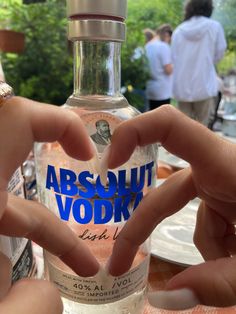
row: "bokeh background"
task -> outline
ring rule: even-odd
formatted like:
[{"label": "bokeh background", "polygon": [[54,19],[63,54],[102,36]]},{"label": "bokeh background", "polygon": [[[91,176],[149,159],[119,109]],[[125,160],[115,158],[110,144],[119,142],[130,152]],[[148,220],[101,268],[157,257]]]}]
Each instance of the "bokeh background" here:
[{"label": "bokeh background", "polygon": [[[0,5],[0,55],[7,81],[13,86],[16,94],[40,101],[60,105],[64,103],[73,90],[73,65],[71,44],[67,40],[66,0],[1,0]],[[160,25],[164,23],[170,23],[174,29],[182,21],[184,0],[128,0],[127,39],[122,48],[122,90],[130,103],[142,111],[144,107],[144,100],[143,93],[148,76],[147,61],[143,51],[144,43],[143,29],[148,28],[156,29]],[[235,21],[236,11],[236,0],[216,0],[214,4],[215,8],[213,17],[222,23],[227,37],[228,49],[224,58],[218,66],[218,74],[227,75],[231,70],[236,68],[236,25]],[[7,29],[7,38],[13,30],[22,36],[24,42],[16,53],[9,52],[4,44]]]}]

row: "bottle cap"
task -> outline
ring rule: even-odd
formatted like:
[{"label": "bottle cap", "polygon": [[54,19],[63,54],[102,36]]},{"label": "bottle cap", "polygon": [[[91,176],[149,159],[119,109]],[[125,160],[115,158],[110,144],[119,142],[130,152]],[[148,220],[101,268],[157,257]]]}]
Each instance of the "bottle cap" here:
[{"label": "bottle cap", "polygon": [[89,40],[108,41],[123,42],[125,39],[126,28],[124,23],[111,21],[107,20],[70,20],[68,27],[68,36],[69,40],[73,41],[80,40]]},{"label": "bottle cap", "polygon": [[101,16],[108,17],[112,17],[118,19],[122,21],[126,18],[127,14],[127,0],[67,0],[67,15],[69,18],[73,18],[74,16],[87,15]]},{"label": "bottle cap", "polygon": [[90,40],[113,41],[121,42],[125,40],[126,26],[125,28],[124,20],[126,17],[127,0],[67,0],[67,14],[69,18],[68,33],[68,38],[73,41],[78,40]]}]

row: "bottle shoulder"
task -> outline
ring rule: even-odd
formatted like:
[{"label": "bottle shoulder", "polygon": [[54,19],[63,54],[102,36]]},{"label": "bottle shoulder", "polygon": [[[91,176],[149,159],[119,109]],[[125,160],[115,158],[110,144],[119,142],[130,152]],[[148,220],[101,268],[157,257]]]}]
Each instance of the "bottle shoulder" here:
[{"label": "bottle shoulder", "polygon": [[100,114],[102,112],[115,116],[121,120],[127,120],[132,118],[140,114],[140,113],[135,107],[131,106],[123,95],[116,97],[104,96],[100,96],[92,95],[94,96],[89,96],[77,97],[73,96],[69,97],[66,103],[63,107],[72,109],[73,111],[77,113],[82,117],[89,114],[92,115]]},{"label": "bottle shoulder", "polygon": [[[129,120],[138,116],[141,114],[137,109],[130,105],[124,97],[120,99],[108,99],[104,102],[102,101],[102,97],[98,99],[90,97],[76,98],[71,97],[61,109],[70,110],[79,115],[84,125],[89,136],[96,147],[100,159],[105,149],[111,142],[112,136],[116,128],[124,121]],[[134,164],[146,164],[152,161],[156,161],[157,148],[155,144],[151,145],[148,145],[144,147],[136,147],[132,157],[125,167],[129,167]],[[39,154],[45,156],[47,151],[54,156],[58,150],[59,143],[44,144],[40,143],[40,148],[37,144],[36,150]]]}]

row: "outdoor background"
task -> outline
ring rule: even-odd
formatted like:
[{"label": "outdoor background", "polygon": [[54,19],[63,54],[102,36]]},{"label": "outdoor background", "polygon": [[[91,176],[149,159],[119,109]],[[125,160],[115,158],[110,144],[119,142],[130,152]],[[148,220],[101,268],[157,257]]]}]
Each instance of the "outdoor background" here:
[{"label": "outdoor background", "polygon": [[[0,7],[0,30],[8,29],[23,32],[25,36],[25,50],[20,54],[6,53],[0,52],[6,79],[14,88],[16,94],[40,101],[60,105],[64,103],[73,90],[73,70],[71,49],[66,37],[67,22],[66,15],[66,0],[1,0]],[[183,13],[183,0],[128,0],[127,39],[122,48],[122,85],[126,91],[125,95],[129,100],[131,104],[142,110],[144,105],[143,97],[136,92],[143,91],[148,77],[147,62],[144,54],[136,53],[142,51],[144,43],[143,29],[148,27],[154,29],[163,23],[170,23],[174,29],[182,21]],[[225,30],[228,44],[228,50],[225,57],[218,67],[219,74],[223,75],[228,73],[232,68],[236,68],[236,23],[234,23],[236,14],[236,0],[215,0],[214,18],[221,22]]]}]

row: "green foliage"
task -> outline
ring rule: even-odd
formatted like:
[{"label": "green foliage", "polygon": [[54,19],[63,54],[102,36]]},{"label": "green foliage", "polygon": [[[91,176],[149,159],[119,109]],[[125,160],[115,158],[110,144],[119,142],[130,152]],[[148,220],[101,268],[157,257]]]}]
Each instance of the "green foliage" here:
[{"label": "green foliage", "polygon": [[224,28],[227,39],[228,47],[228,49],[224,58],[219,64],[217,67],[219,72],[219,73],[224,75],[228,73],[231,69],[236,68],[236,26],[235,22],[236,10],[236,0],[229,0],[225,1],[221,0],[215,0],[215,11],[213,17],[216,19],[221,23]]},{"label": "green foliage", "polygon": [[[7,54],[2,54],[2,61],[7,80],[14,88],[17,94],[37,100],[61,105],[72,92],[73,79],[72,58],[68,48],[68,42],[66,36],[67,23],[66,16],[66,0],[48,0],[44,3],[39,3],[23,5],[21,0],[0,0],[0,27],[24,32],[26,39],[26,49],[21,55]],[[130,84],[135,91],[144,90],[148,74],[147,60],[144,53],[144,43],[143,29],[148,28],[156,29],[160,25],[164,23],[170,23],[174,29],[182,20],[183,0],[128,0],[127,39],[122,48],[122,85],[127,88]],[[215,18],[222,22],[227,34],[229,50],[227,56],[219,66],[220,71],[224,72],[235,63],[235,42],[236,27],[234,22],[236,13],[235,0],[215,0]],[[126,93],[127,97],[132,104],[140,109],[143,108],[144,98],[137,93],[130,92],[130,87]]]},{"label": "green foliage", "polygon": [[3,29],[11,28],[11,10],[8,9],[10,8],[21,3],[21,0],[1,0],[0,5],[0,28]]},{"label": "green foliage", "polygon": [[[182,1],[178,0],[128,0],[128,17],[126,22],[127,26],[127,38],[126,43],[123,44],[122,53],[122,86],[132,85],[135,90],[143,90],[149,75],[147,60],[144,51],[145,39],[143,33],[144,28],[149,28],[156,30],[162,23],[170,23],[174,28],[178,25],[182,18]],[[132,104],[140,109],[144,106],[144,102],[143,97],[136,94],[126,92],[126,96],[130,102]],[[140,57],[134,58],[135,52],[138,47]]]},{"label": "green foliage", "polygon": [[[68,51],[68,43],[66,37],[66,0],[47,0],[46,3],[39,3],[27,5],[23,5],[21,0],[1,0],[0,9],[1,16],[0,21],[1,28],[10,28],[14,30],[24,31],[26,39],[26,48],[23,54],[19,55],[7,54],[2,54],[2,61],[7,80],[14,86],[15,92],[20,95],[41,101],[62,104],[71,93],[72,89],[73,74],[72,67],[72,59]],[[139,47],[144,48],[144,37],[142,32],[144,28],[149,27],[154,29],[162,23],[171,22],[174,26],[178,23],[181,9],[181,1],[177,0],[169,0],[164,2],[161,0],[128,0],[127,41],[123,46],[122,53],[122,86],[132,85],[136,90],[143,90],[149,74],[145,55],[142,53],[139,58],[133,58],[135,49]],[[128,94],[128,97],[133,105],[140,107],[143,103],[143,97]]]},{"label": "green foliage", "polygon": [[226,0],[228,1],[222,0],[215,0],[215,11],[213,17],[217,19],[223,26],[227,37],[230,43],[236,45],[236,27],[235,23],[236,9],[236,0]]},{"label": "green foliage", "polygon": [[235,69],[236,67],[236,56],[235,51],[229,50],[226,53],[224,58],[223,59],[217,66],[218,71],[220,75],[227,75],[231,69]]},{"label": "green foliage", "polygon": [[21,55],[17,55],[6,54],[2,56],[3,62],[3,67],[8,81],[13,86],[17,94],[37,100],[47,102],[51,102],[55,104],[63,104],[72,91],[72,59],[69,55],[68,48],[68,42],[66,36],[66,21],[65,0],[51,0],[46,3],[41,3],[26,5],[19,4],[9,7],[11,14],[12,25],[14,25],[14,30],[23,31],[26,39],[26,49]]}]

